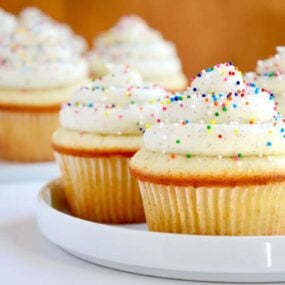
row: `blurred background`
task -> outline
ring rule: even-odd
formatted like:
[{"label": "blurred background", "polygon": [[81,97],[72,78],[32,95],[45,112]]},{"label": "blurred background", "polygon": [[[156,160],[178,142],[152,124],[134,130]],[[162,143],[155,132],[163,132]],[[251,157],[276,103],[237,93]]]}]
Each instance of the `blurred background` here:
[{"label": "blurred background", "polygon": [[56,19],[70,24],[76,32],[86,37],[90,44],[97,34],[111,27],[120,16],[128,14],[137,14],[141,16],[154,28],[159,30],[166,39],[173,41],[176,45],[184,66],[184,70],[189,77],[202,69],[220,62],[231,61],[237,65],[241,70],[246,71],[254,69],[256,60],[267,57],[275,53],[275,45],[285,45],[285,1],[279,0],[206,0],[202,1],[196,0],[88,0],[0,0],[0,6],[10,12],[17,13],[26,6],[36,6]]}]

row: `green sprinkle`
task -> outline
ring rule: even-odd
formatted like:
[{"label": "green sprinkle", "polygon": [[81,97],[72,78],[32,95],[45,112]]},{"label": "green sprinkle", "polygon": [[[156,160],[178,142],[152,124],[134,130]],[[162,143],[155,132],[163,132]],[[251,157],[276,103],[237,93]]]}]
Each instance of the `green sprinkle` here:
[{"label": "green sprinkle", "polygon": [[211,128],[211,126],[209,125],[207,125],[207,129],[210,130]]},{"label": "green sprinkle", "polygon": [[180,144],[181,141],[178,139],[176,140],[176,144]]},{"label": "green sprinkle", "polygon": [[186,154],[186,156],[189,160],[191,158],[191,154]]},{"label": "green sprinkle", "polygon": [[223,107],[223,111],[226,112],[227,110],[227,108],[225,107]]},{"label": "green sprinkle", "polygon": [[243,157],[243,154],[242,153],[238,153],[238,157],[241,158]]},{"label": "green sprinkle", "polygon": [[219,115],[218,111],[217,113],[216,111],[215,116],[218,117]]}]

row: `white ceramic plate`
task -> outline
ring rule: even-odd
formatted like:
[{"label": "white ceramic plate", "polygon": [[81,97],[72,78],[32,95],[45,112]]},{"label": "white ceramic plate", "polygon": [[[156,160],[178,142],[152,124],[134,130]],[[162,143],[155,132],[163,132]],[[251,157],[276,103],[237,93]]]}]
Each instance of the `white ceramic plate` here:
[{"label": "white ceramic plate", "polygon": [[53,179],[60,176],[58,167],[55,162],[31,163],[17,163],[5,161],[0,161],[0,183],[7,182],[27,181],[36,180],[48,180]]},{"label": "white ceramic plate", "polygon": [[52,182],[39,193],[38,216],[38,224],[43,235],[51,241],[72,254],[88,261],[105,266],[125,271],[147,275],[170,278],[201,281],[234,282],[280,282],[285,281],[285,237],[281,236],[269,237],[242,237],[202,236],[156,233],[147,231],[145,224],[123,225],[114,226],[94,223],[73,217],[67,210],[60,180]]}]

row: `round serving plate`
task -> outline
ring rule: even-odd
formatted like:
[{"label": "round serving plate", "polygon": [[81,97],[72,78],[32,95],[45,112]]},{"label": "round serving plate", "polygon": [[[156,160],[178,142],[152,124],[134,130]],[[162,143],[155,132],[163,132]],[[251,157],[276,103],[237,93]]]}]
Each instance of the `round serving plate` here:
[{"label": "round serving plate", "polygon": [[44,162],[26,163],[22,163],[12,162],[0,160],[0,183],[6,182],[5,183],[21,181],[42,180],[48,180],[56,178],[60,175],[59,168],[55,162]]},{"label": "round serving plate", "polygon": [[119,225],[110,225],[94,223],[77,218],[71,215],[68,210],[65,201],[61,181],[54,180],[42,189],[39,195],[38,210],[38,222],[40,230],[45,237],[65,250],[78,257],[100,265],[129,272],[160,277],[201,281],[232,282],[280,282],[285,281],[285,236],[244,237],[206,236],[148,232],[145,224]]}]

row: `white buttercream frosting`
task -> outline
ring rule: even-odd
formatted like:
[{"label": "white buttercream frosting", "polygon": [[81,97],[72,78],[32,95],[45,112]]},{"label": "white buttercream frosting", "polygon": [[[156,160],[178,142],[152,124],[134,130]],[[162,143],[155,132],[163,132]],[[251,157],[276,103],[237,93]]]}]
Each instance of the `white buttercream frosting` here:
[{"label": "white buttercream frosting", "polygon": [[161,102],[159,119],[162,123],[153,126],[146,131],[144,137],[144,146],[151,151],[175,154],[210,156],[232,156],[236,157],[262,155],[270,155],[285,154],[285,125],[284,120],[276,110],[274,97],[271,93],[259,88],[253,83],[245,83],[240,72],[230,63],[224,63],[203,71],[196,76],[186,92],[177,94]]},{"label": "white buttercream frosting", "polygon": [[94,42],[94,49],[91,55],[91,64],[94,71],[101,71],[105,69],[106,63],[110,62],[120,64],[127,64],[138,71],[144,79],[148,79],[152,77],[156,77],[181,73],[181,63],[177,55],[174,44],[163,39],[162,35],[157,31],[150,28],[144,20],[136,16],[125,16],[119,20],[119,21],[113,28],[97,37]]},{"label": "white buttercream frosting", "polygon": [[245,80],[249,81],[254,82],[259,86],[268,90],[272,92],[276,95],[276,100],[278,103],[278,108],[281,113],[285,116],[285,46],[280,46],[276,48],[277,53],[273,56],[265,60],[259,60],[257,63],[256,72],[249,72],[244,75]]},{"label": "white buttercream frosting", "polygon": [[12,33],[16,30],[17,26],[17,20],[15,16],[6,12],[2,9],[0,7],[0,40],[2,41],[4,37]]},{"label": "white buttercream frosting", "polygon": [[23,9],[19,15],[19,19],[20,23],[29,29],[36,30],[40,32],[41,34],[45,33],[50,41],[53,36],[57,42],[61,41],[68,44],[75,52],[82,53],[86,51],[87,47],[87,43],[85,39],[81,36],[75,34],[70,26],[64,23],[57,22],[47,15],[40,10],[34,7],[28,7]]},{"label": "white buttercream frosting", "polygon": [[92,132],[102,134],[122,134],[126,135],[139,134],[143,132],[146,125],[154,123],[158,115],[159,105],[153,104],[170,94],[164,89],[155,85],[147,85],[143,84],[141,76],[136,72],[125,66],[109,66],[110,72],[105,76],[95,81],[92,86],[82,88],[74,94],[71,101],[63,107],[60,113],[60,118],[61,124],[64,128],[80,131]]},{"label": "white buttercream frosting", "polygon": [[[0,15],[2,20],[1,26],[6,28],[0,28],[0,86],[11,88],[41,88],[56,87],[78,81],[86,77],[88,72],[88,67],[86,62],[74,48],[70,45],[68,40],[63,40],[62,36],[55,24],[51,24],[48,20],[42,20],[42,22],[38,22],[34,19],[29,22],[23,15],[17,18],[1,10]],[[44,19],[44,16],[40,16]]]}]

